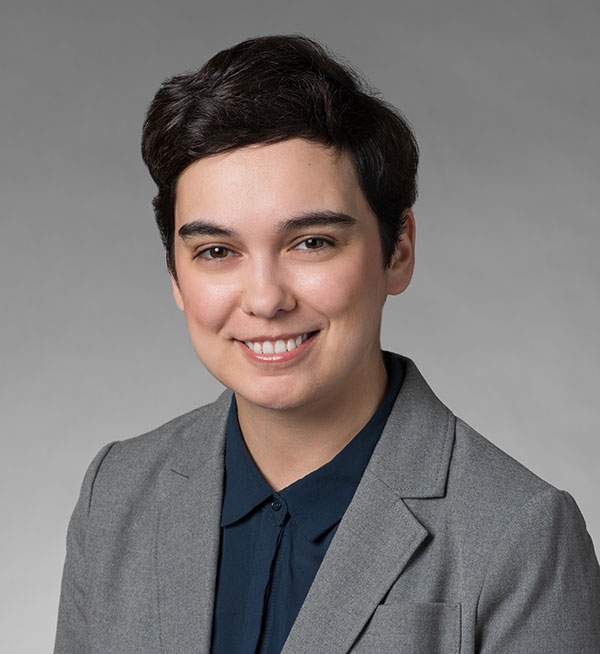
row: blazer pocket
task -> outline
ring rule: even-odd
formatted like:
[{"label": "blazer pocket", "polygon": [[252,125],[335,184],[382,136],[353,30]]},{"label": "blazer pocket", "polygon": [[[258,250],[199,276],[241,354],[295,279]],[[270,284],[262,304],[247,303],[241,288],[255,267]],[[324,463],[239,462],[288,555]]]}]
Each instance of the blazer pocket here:
[{"label": "blazer pocket", "polygon": [[460,604],[430,603],[381,604],[375,611],[364,631],[350,651],[354,654],[390,654],[394,653],[409,654],[457,654],[460,649],[460,635],[461,619]]}]

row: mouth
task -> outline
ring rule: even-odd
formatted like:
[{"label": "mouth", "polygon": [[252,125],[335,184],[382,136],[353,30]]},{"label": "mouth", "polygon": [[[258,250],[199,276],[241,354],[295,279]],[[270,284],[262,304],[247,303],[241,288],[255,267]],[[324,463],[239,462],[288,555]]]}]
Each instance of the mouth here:
[{"label": "mouth", "polygon": [[300,334],[287,336],[273,340],[265,339],[251,340],[241,341],[247,348],[256,354],[270,355],[273,354],[283,354],[287,352],[291,352],[313,337],[318,332],[314,331]]}]

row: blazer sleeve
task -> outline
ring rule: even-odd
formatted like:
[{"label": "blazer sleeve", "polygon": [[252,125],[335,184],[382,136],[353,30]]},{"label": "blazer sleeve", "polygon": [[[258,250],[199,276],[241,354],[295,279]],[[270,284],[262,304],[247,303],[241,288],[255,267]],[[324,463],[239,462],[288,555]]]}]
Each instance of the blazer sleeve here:
[{"label": "blazer sleeve", "polygon": [[479,600],[477,615],[477,652],[485,654],[600,654],[600,572],[591,539],[587,532],[584,520],[572,497],[565,492],[550,488],[530,500],[504,532],[497,545],[488,565]]},{"label": "blazer sleeve", "polygon": [[85,654],[89,651],[86,604],[87,576],[86,544],[88,529],[88,520],[92,498],[94,483],[103,462],[114,443],[105,446],[96,456],[88,468],[83,481],[79,498],[70,520],[67,535],[67,549],[62,581],[54,654]]}]

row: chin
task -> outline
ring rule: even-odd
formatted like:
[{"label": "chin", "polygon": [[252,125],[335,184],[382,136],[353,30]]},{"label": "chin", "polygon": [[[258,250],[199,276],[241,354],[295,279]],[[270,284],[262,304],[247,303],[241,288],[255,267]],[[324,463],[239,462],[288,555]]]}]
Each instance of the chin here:
[{"label": "chin", "polygon": [[232,388],[235,394],[250,404],[267,410],[280,411],[293,410],[308,403],[310,400],[297,391],[292,389],[286,390],[280,386],[276,388],[266,388],[260,389],[254,388],[248,392],[244,392],[248,389],[241,389]]}]

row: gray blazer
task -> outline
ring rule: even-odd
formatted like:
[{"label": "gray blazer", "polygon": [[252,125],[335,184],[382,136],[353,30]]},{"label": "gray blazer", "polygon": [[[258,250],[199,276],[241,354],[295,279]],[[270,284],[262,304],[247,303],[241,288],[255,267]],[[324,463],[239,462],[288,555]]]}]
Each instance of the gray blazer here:
[{"label": "gray blazer", "polygon": [[[598,654],[600,650],[600,570],[582,517],[571,497],[544,482],[460,421],[437,399],[412,362],[407,360],[406,378],[385,429],[285,643],[284,654],[400,653],[405,654]],[[227,391],[214,403],[183,416],[143,436],[106,446],[90,465],[69,528],[55,654],[200,654],[209,652],[219,546],[225,424],[231,396]]]}]

